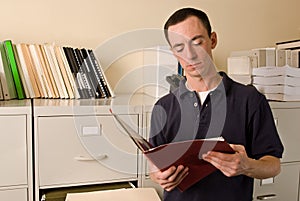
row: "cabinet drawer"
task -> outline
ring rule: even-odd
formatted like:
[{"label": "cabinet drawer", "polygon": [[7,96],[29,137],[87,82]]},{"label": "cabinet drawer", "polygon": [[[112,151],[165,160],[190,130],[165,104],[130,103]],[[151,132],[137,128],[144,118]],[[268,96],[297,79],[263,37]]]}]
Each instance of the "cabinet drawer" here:
[{"label": "cabinet drawer", "polygon": [[26,129],[27,131],[26,122],[26,116],[0,116],[0,131],[1,129],[0,140],[1,143],[0,148],[0,159],[1,163],[0,180],[0,186],[21,185],[27,184],[27,172],[26,141]]},{"label": "cabinet drawer", "polygon": [[3,201],[27,201],[27,189],[25,188],[21,189],[16,189],[4,190],[0,190],[0,200]]},{"label": "cabinet drawer", "polygon": [[281,201],[285,200],[290,201],[297,201],[298,196],[299,184],[299,179],[300,163],[296,164],[282,164],[281,171],[281,172],[278,176],[274,178],[274,183],[270,182],[270,179],[266,180],[255,180],[254,189],[254,199],[255,201],[264,200]]},{"label": "cabinet drawer", "polygon": [[273,113],[278,131],[284,146],[284,151],[283,155],[282,162],[291,162],[300,161],[300,151],[299,147],[300,137],[299,132],[300,128],[299,119],[300,113],[300,109],[298,108],[292,108],[288,109],[286,108],[284,109],[273,109]]},{"label": "cabinet drawer", "polygon": [[[83,183],[87,183],[104,182],[116,180],[137,179],[137,149],[131,140],[115,122],[112,116],[79,116],[75,117],[69,116],[63,117],[38,117],[38,154],[39,174],[40,186],[65,185]],[[125,119],[130,119],[137,127],[138,119],[138,115],[119,115]]]}]

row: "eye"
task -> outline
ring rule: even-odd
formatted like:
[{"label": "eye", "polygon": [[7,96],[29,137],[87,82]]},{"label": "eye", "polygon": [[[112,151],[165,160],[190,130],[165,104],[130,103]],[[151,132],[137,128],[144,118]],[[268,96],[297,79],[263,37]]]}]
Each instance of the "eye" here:
[{"label": "eye", "polygon": [[192,39],[192,44],[196,46],[201,45],[202,45],[204,41],[203,40],[203,39],[198,38],[193,40]]},{"label": "eye", "polygon": [[172,47],[172,49],[179,53],[180,51],[181,53],[184,49],[184,45],[182,44],[178,44],[180,45],[176,45]]}]

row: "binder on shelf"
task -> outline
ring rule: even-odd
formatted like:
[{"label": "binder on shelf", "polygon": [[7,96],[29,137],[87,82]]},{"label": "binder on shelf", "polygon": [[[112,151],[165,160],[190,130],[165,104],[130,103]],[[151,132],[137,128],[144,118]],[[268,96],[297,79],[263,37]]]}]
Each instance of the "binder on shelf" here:
[{"label": "binder on shelf", "polygon": [[63,80],[67,90],[67,92],[69,96],[69,98],[73,99],[75,98],[74,94],[74,90],[71,85],[68,74],[66,68],[65,64],[64,64],[63,60],[59,47],[55,46],[54,47],[55,55],[57,59],[58,65],[62,75]]},{"label": "binder on shelf", "polygon": [[0,46],[0,54],[1,59],[0,66],[0,75],[3,93],[3,98],[4,100],[8,100],[17,98],[17,95],[15,85],[12,74],[8,63],[6,54],[4,49],[4,45],[1,41]]},{"label": "binder on shelf", "polygon": [[279,42],[276,43],[276,48],[279,49],[296,49],[300,48],[300,39],[296,39],[298,40],[291,40],[287,41]]},{"label": "binder on shelf", "polygon": [[213,165],[207,162],[202,159],[202,154],[206,153],[211,150],[226,153],[234,153],[234,151],[226,141],[222,137],[218,138],[206,139],[199,139],[177,142],[161,145],[157,147],[153,147],[148,141],[141,136],[135,131],[124,121],[110,110],[111,113],[115,119],[121,126],[137,146],[151,163],[155,165],[159,169],[163,171],[167,169],[172,166],[182,165],[189,168],[189,173],[181,182],[178,186],[180,191],[184,191],[199,181],[213,172],[217,170]]},{"label": "binder on shelf", "polygon": [[231,52],[230,57],[240,57],[245,56],[252,57],[256,57],[256,62],[258,63],[254,66],[256,67],[275,66],[276,62],[275,55],[276,55],[275,50],[275,48],[256,48],[258,49],[254,49],[245,51],[235,51]]},{"label": "binder on shelf", "polygon": [[66,69],[67,74],[69,78],[70,83],[74,94],[74,96],[77,100],[78,98],[79,100],[80,96],[76,82],[76,80],[72,73],[71,68],[69,64],[65,53],[63,47],[58,47],[58,49],[61,55],[62,60]]},{"label": "binder on shelf", "polygon": [[35,68],[33,60],[29,49],[29,45],[22,43],[20,44],[24,58],[25,64],[28,71],[29,76],[33,87],[35,97],[42,97],[42,95],[40,81],[38,78],[37,72]]},{"label": "binder on shelf", "polygon": [[87,75],[88,78],[94,94],[95,94],[95,98],[105,98],[106,96],[104,89],[100,80],[98,76],[97,77],[97,73],[92,65],[92,64],[88,57],[87,52],[84,48],[82,49],[77,49],[78,53],[81,57],[83,64],[84,70]]},{"label": "binder on shelf", "polygon": [[64,83],[60,69],[58,65],[57,58],[56,60],[54,49],[52,45],[46,44],[43,46],[49,63],[50,68],[52,72],[57,88],[58,89],[59,97],[63,99],[65,98],[69,98],[69,96],[66,89],[65,83]]},{"label": "binder on shelf", "polygon": [[11,40],[7,40],[2,43],[4,43],[4,47],[5,51],[7,57],[8,65],[10,68],[12,72],[13,79],[14,81],[17,94],[17,98],[20,99],[24,99],[25,97],[25,95],[23,87],[19,73],[17,65],[15,58],[15,57]]},{"label": "binder on shelf", "polygon": [[84,87],[83,80],[82,82],[81,73],[80,75],[76,60],[73,53],[73,49],[69,47],[63,47],[63,49],[64,51],[68,62],[72,73],[73,73],[74,80],[75,80],[80,97],[81,98],[88,98],[88,94]]},{"label": "binder on shelf", "polygon": [[39,45],[40,53],[41,51],[41,56],[43,59],[45,68],[48,73],[49,85],[50,83],[53,98],[60,98],[56,82],[55,81],[53,73],[48,59],[44,45]]},{"label": "binder on shelf", "polygon": [[110,95],[105,87],[104,79],[102,75],[102,72],[96,67],[98,66],[93,65],[93,60],[92,62],[91,57],[88,52],[85,48],[82,48],[81,51],[83,57],[86,64],[89,68],[91,74],[92,80],[96,85],[96,90],[99,95],[100,93],[100,97],[103,98],[108,98]]},{"label": "binder on shelf", "polygon": [[0,79],[0,100],[4,100],[2,87],[1,76]]},{"label": "binder on shelf", "polygon": [[19,60],[20,64],[19,67],[22,69],[24,77],[24,83],[26,83],[30,98],[34,98],[36,97],[34,88],[34,84],[31,79],[30,77],[30,73],[32,76],[32,74],[29,69],[31,68],[26,64],[26,63],[21,44],[16,44],[16,50],[18,53]]},{"label": "binder on shelf", "polygon": [[275,62],[275,66],[280,67],[284,67],[282,66],[288,65],[286,58],[287,54],[286,56],[286,50],[278,49],[276,49],[275,52],[275,57],[276,61]]},{"label": "binder on shelf", "polygon": [[90,57],[90,59],[95,70],[98,74],[99,75],[102,82],[103,86],[106,96],[107,97],[114,97],[113,91],[112,90],[108,82],[104,72],[103,71],[102,66],[101,68],[100,64],[95,56],[94,51],[90,49],[86,51],[88,51],[88,57]]},{"label": "binder on shelf", "polygon": [[79,72],[83,81],[84,87],[87,92],[88,96],[87,98],[94,98],[97,97],[98,99],[96,92],[96,87],[94,87],[94,83],[92,83],[92,82],[87,69],[87,66],[86,66],[82,56],[81,53],[78,48],[72,48],[74,56],[76,60],[78,69],[79,69]]},{"label": "binder on shelf", "polygon": [[285,51],[285,55],[286,65],[291,66],[292,66],[291,61],[291,50],[283,50]]},{"label": "binder on shelf", "polygon": [[29,83],[25,80],[26,72],[27,71],[24,71],[21,65],[20,61],[20,57],[16,48],[16,45],[14,44],[12,44],[14,54],[16,63],[17,65],[17,67],[21,81],[23,87],[25,98],[29,98],[31,97],[30,95],[31,93],[29,92],[30,84],[31,83]]},{"label": "binder on shelf", "polygon": [[293,67],[300,68],[300,49],[293,49],[295,50],[291,50],[291,66]]},{"label": "binder on shelf", "polygon": [[41,66],[42,71],[45,78],[45,82],[46,88],[47,89],[49,98],[55,98],[57,97],[55,93],[54,87],[52,83],[51,76],[50,72],[49,65],[47,65],[47,61],[48,62],[44,56],[44,50],[41,45],[37,44],[35,46],[37,53]]},{"label": "binder on shelf", "polygon": [[49,96],[49,89],[47,85],[46,87],[46,79],[40,62],[36,47],[32,43],[31,45],[30,43],[29,48],[31,55],[37,77],[38,81],[39,79],[40,90],[41,88],[41,93],[43,98],[48,98]]},{"label": "binder on shelf", "polygon": [[63,93],[61,97],[62,98],[70,98],[68,92],[66,85],[64,81],[64,78],[62,72],[61,72],[59,64],[55,54],[55,45],[53,44],[48,44],[45,46],[47,46],[50,52],[51,57],[53,61],[53,63],[57,72],[59,79],[60,84],[62,89],[62,93]]}]

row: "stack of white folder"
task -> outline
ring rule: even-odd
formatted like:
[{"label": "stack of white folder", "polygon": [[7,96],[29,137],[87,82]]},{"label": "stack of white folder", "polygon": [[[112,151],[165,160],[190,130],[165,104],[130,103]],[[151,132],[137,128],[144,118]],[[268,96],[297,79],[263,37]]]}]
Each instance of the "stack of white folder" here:
[{"label": "stack of white folder", "polygon": [[261,92],[270,100],[283,101],[300,101],[300,68],[298,68],[287,66],[282,67],[268,67],[254,68],[252,71],[252,81],[254,86]]}]

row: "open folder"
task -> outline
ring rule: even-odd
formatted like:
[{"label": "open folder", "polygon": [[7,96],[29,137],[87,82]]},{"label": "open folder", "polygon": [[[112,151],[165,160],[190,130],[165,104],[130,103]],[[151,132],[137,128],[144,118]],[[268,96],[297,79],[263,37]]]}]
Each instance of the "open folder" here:
[{"label": "open folder", "polygon": [[156,167],[162,171],[167,169],[172,166],[176,166],[182,165],[189,168],[189,173],[182,181],[177,187],[178,187],[180,191],[184,191],[199,181],[213,172],[217,170],[214,166],[207,162],[202,159],[202,154],[206,153],[209,151],[214,151],[226,153],[233,153],[235,152],[230,146],[222,137],[205,139],[197,139],[185,141],[169,143],[154,147],[145,139],[141,136],[135,131],[124,121],[117,115],[110,110],[111,113],[116,120],[127,133],[136,145],[142,152]]}]

